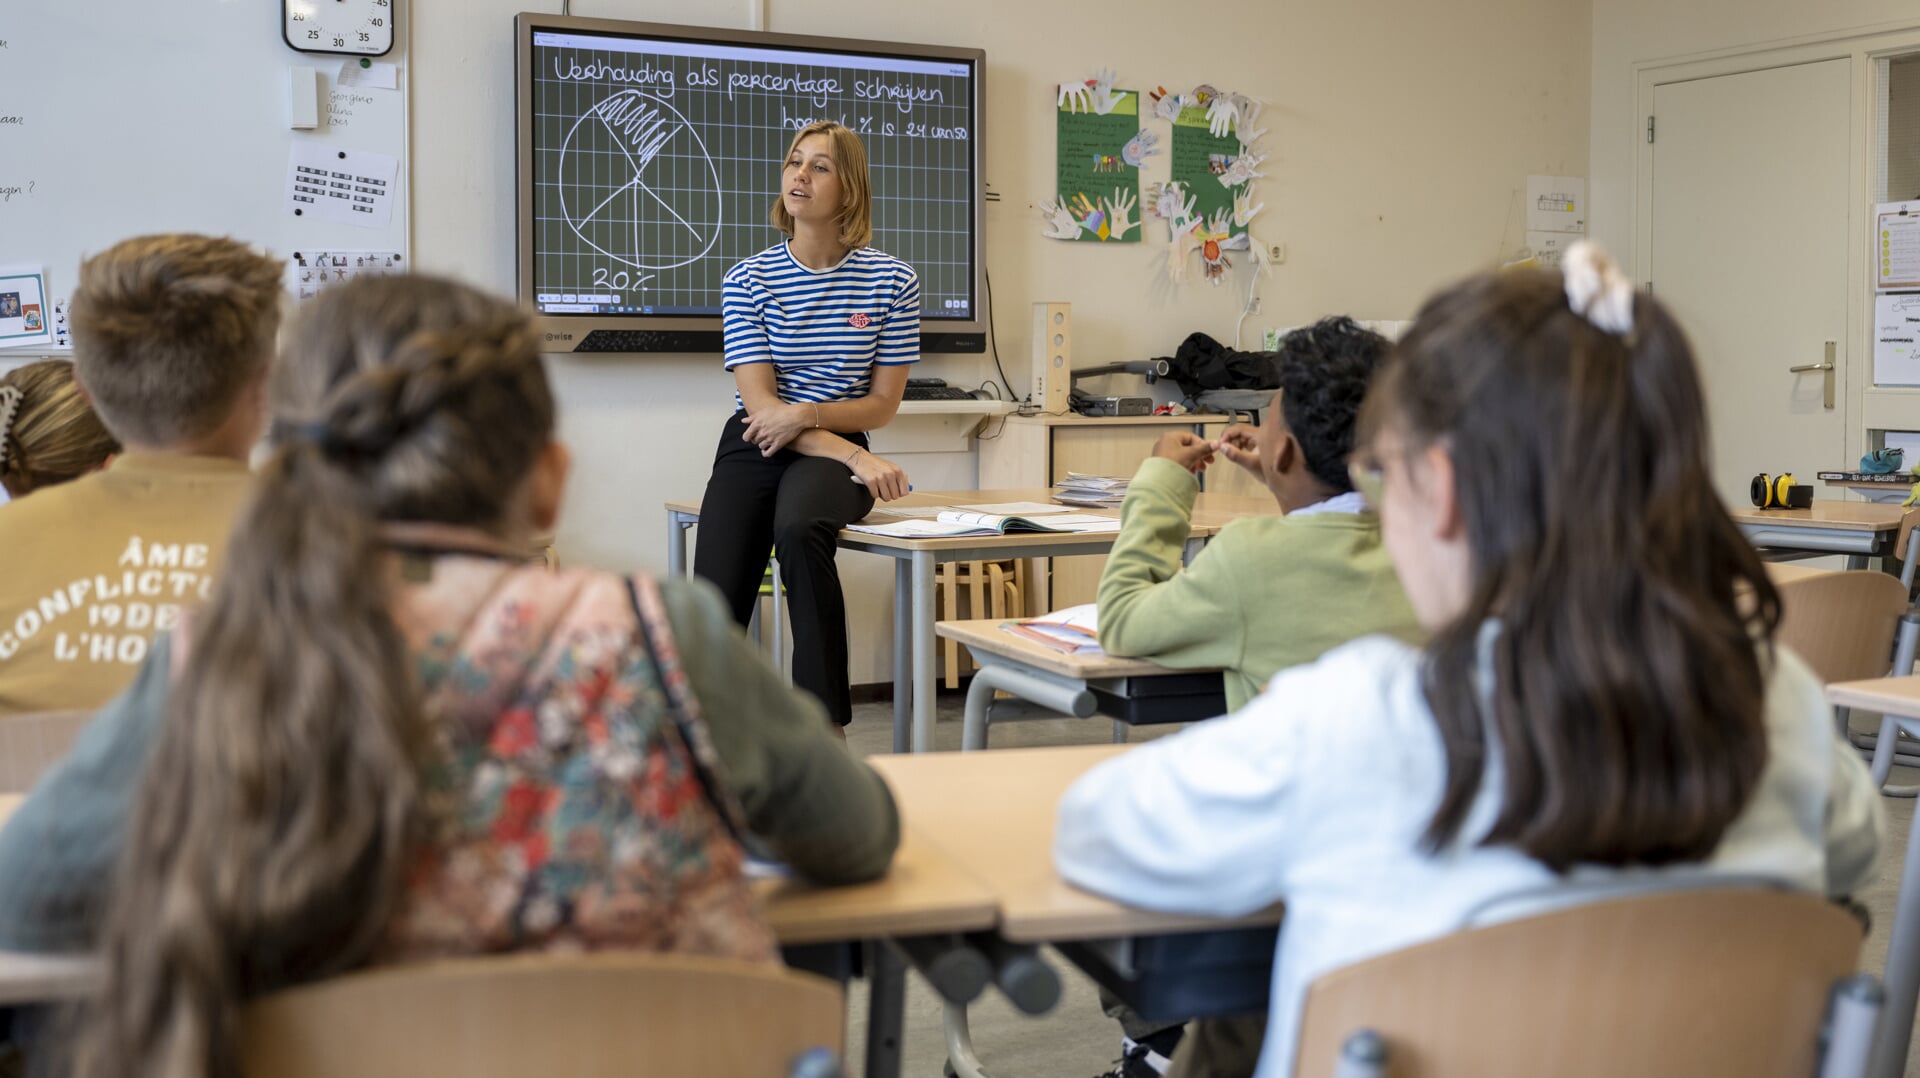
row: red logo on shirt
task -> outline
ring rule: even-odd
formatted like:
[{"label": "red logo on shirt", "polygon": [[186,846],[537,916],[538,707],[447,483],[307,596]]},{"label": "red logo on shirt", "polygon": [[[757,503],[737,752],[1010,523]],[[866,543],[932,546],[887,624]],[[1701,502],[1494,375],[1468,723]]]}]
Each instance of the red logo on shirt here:
[{"label": "red logo on shirt", "polygon": [[855,313],[849,320],[852,327],[858,329],[863,329],[871,324],[871,320],[868,315],[861,313]]}]

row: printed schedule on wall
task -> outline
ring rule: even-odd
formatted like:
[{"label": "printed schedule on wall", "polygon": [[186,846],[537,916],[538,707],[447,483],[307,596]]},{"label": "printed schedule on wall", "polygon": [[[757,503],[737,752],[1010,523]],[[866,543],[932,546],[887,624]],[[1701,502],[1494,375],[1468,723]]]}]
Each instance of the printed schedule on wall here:
[{"label": "printed schedule on wall", "polygon": [[535,304],[545,313],[707,315],[719,313],[723,275],[734,265],[781,239],[767,218],[780,188],[783,159],[795,131],[816,120],[838,120],[860,134],[868,150],[873,191],[874,246],[911,264],[921,279],[923,318],[972,318],[976,209],[974,85],[965,62],[641,38],[596,33],[536,31],[532,40],[532,279]]}]

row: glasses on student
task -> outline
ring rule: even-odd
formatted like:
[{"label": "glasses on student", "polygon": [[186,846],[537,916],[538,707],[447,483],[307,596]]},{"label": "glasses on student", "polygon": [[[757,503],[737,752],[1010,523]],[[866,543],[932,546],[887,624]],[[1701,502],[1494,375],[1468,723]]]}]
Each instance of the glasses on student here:
[{"label": "glasses on student", "polygon": [[1378,510],[1381,504],[1384,482],[1384,470],[1377,464],[1353,460],[1348,464],[1348,475],[1353,488],[1360,493],[1369,507]]}]

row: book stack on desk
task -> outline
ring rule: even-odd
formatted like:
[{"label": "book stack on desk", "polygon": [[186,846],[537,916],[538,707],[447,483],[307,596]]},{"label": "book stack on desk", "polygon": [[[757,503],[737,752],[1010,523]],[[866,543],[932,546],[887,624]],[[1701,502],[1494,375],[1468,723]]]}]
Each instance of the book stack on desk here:
[{"label": "book stack on desk", "polygon": [[1102,508],[1117,508],[1124,499],[1129,483],[1127,478],[1098,476],[1069,472],[1068,477],[1058,485],[1053,494],[1055,500],[1065,504]]},{"label": "book stack on desk", "polygon": [[1855,471],[1821,471],[1816,477],[1825,482],[1847,484],[1898,487],[1905,487],[1913,485],[1917,477],[1904,470],[1892,473],[1867,473]]}]

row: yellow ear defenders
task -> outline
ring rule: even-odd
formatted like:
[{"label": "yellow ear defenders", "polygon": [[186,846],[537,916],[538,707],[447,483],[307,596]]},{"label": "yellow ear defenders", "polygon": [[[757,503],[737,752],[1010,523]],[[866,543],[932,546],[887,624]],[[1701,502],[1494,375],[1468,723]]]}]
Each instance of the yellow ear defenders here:
[{"label": "yellow ear defenders", "polygon": [[1797,484],[1791,473],[1786,473],[1774,478],[1764,473],[1754,475],[1750,485],[1750,497],[1754,507],[1764,509],[1789,507],[1789,490]]}]

